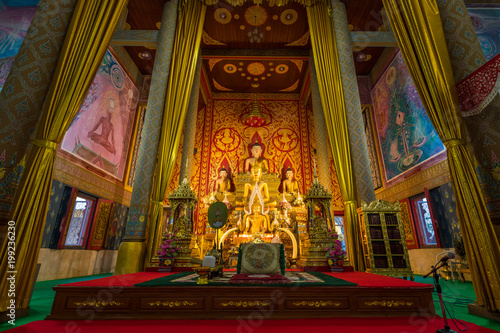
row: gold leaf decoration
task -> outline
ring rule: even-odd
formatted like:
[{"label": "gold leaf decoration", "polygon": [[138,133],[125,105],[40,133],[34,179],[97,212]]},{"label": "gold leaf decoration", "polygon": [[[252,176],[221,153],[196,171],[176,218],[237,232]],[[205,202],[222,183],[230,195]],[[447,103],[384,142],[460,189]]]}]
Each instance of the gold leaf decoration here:
[{"label": "gold leaf decoration", "polygon": [[282,92],[290,92],[296,90],[298,86],[299,80],[297,80],[293,85],[285,89],[279,90]]},{"label": "gold leaf decoration", "polygon": [[203,31],[202,36],[202,40],[204,44],[209,45],[228,45],[226,44],[216,40],[210,36],[208,34],[206,31]]},{"label": "gold leaf decoration", "polygon": [[295,41],[288,44],[285,44],[285,46],[303,46],[307,45],[307,44],[309,40],[310,34],[309,29],[302,37]]}]

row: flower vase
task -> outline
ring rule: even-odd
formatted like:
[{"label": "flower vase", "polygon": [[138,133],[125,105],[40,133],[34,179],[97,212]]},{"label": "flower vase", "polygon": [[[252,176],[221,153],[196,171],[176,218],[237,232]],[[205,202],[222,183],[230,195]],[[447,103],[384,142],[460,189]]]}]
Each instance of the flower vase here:
[{"label": "flower vase", "polygon": [[343,260],[342,258],[332,257],[328,257],[328,263],[329,263],[331,268],[342,268],[343,266]]},{"label": "flower vase", "polygon": [[172,271],[174,265],[175,257],[159,257],[159,271]]}]

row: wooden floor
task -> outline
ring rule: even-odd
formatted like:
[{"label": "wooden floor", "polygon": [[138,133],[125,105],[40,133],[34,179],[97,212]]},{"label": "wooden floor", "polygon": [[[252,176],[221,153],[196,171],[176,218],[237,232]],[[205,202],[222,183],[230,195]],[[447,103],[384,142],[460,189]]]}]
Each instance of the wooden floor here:
[{"label": "wooden floor", "polygon": [[432,296],[433,286],[420,284],[420,287],[365,287],[361,286],[339,287],[302,286],[298,287],[227,286],[147,287],[121,286],[77,286],[65,285],[53,287],[56,293],[51,313],[47,319],[105,319],[223,319],[252,317],[261,318],[298,318],[331,317],[403,316],[435,314]]}]

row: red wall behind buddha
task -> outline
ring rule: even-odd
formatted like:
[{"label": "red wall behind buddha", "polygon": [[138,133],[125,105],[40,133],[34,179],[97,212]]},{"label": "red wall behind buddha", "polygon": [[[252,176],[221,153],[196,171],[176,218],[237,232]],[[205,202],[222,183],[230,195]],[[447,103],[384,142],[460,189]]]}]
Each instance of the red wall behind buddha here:
[{"label": "red wall behind buddha", "polygon": [[[250,157],[250,147],[257,139],[263,146],[263,156],[269,160],[269,172],[282,174],[283,168],[291,167],[295,173],[295,177],[299,183],[300,193],[305,193],[309,188],[313,179],[313,151],[315,143],[312,115],[299,101],[299,95],[291,94],[263,94],[257,96],[260,110],[266,119],[266,124],[261,127],[250,127],[244,124],[245,117],[250,111],[254,96],[249,94],[215,94],[209,104],[198,112],[195,145],[197,152],[194,156],[194,168],[191,172],[191,186],[198,195],[199,200],[195,220],[195,229],[198,234],[203,234],[207,220],[207,214],[208,207],[201,201],[202,197],[212,192],[220,170],[223,166],[234,174],[243,172],[245,158]],[[178,176],[172,177],[169,192],[177,187]],[[336,200],[341,200],[337,187],[333,193]]]}]

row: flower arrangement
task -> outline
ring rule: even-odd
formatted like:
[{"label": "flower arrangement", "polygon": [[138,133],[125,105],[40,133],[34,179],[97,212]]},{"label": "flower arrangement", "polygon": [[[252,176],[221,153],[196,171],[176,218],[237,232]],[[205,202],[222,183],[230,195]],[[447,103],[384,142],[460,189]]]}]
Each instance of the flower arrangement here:
[{"label": "flower arrangement", "polygon": [[346,253],[343,249],[342,246],[342,242],[337,238],[339,238],[338,234],[333,231],[330,229],[328,229],[328,233],[327,240],[328,245],[325,248],[326,252],[326,257],[332,257],[336,259],[344,259]]},{"label": "flower arrangement", "polygon": [[177,239],[176,234],[177,229],[176,228],[173,232],[169,233],[166,234],[163,238],[163,242],[160,246],[160,248],[157,252],[158,257],[174,257],[178,254],[179,248],[176,243]]},{"label": "flower arrangement", "polygon": [[288,210],[292,209],[292,207],[290,203],[287,201],[286,200],[279,202],[278,205],[277,205],[280,210]]}]

